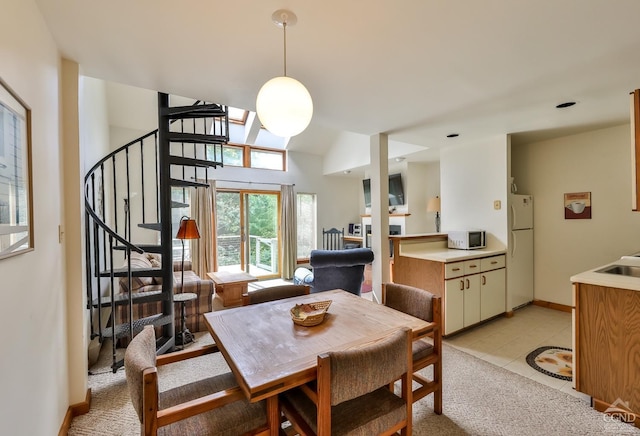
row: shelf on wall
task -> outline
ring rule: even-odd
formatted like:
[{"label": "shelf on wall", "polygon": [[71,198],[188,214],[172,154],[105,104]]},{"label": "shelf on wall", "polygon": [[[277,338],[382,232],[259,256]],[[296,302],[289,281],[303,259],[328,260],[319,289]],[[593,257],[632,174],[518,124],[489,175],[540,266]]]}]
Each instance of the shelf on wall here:
[{"label": "shelf on wall", "polygon": [[[391,213],[393,214],[389,214],[389,216],[398,217],[410,216],[412,214],[408,213]],[[361,217],[371,217],[371,214],[362,214]]]}]

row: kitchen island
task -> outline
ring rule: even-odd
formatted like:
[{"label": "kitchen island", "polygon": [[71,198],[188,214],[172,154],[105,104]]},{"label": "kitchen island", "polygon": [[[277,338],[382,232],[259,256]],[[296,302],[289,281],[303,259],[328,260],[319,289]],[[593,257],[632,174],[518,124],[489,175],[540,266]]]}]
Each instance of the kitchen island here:
[{"label": "kitchen island", "polygon": [[640,427],[640,277],[637,273],[640,269],[640,257],[626,256],[615,262],[572,276],[573,296],[574,386],[576,390],[591,396],[593,407],[600,411],[612,413],[618,418],[634,422],[636,427]]},{"label": "kitchen island", "polygon": [[447,248],[447,234],[438,233],[430,234],[391,236],[394,246],[394,255],[392,273],[394,282],[408,285],[423,289],[442,297],[443,335],[448,336],[505,313],[506,301],[505,248],[490,248],[469,250],[451,249]]}]

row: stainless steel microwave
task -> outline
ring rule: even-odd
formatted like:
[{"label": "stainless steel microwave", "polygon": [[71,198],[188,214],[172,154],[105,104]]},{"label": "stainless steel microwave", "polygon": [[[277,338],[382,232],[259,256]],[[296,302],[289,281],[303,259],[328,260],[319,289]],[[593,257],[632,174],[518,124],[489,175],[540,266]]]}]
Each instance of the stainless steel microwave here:
[{"label": "stainless steel microwave", "polygon": [[486,232],[483,230],[464,230],[460,231],[452,231],[448,232],[448,248],[461,249],[467,250],[485,248],[486,246]]}]

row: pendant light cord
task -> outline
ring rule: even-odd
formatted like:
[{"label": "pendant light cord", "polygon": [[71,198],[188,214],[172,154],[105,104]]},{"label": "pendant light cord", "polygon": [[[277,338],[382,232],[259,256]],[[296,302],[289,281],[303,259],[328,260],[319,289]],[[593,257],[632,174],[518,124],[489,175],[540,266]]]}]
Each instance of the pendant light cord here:
[{"label": "pendant light cord", "polygon": [[287,50],[286,49],[286,31],[287,23],[285,19],[283,22],[284,42],[284,74],[285,78],[287,76],[286,65]]}]

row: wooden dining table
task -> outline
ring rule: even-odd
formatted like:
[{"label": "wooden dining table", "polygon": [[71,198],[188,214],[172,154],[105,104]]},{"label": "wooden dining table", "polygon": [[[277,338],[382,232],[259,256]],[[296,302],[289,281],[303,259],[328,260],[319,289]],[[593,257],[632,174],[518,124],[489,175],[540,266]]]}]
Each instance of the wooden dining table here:
[{"label": "wooden dining table", "polygon": [[[235,376],[240,387],[250,402],[266,400],[268,420],[271,434],[277,435],[280,427],[277,394],[316,379],[317,356],[323,352],[352,348],[377,340],[402,327],[411,328],[415,337],[427,334],[434,328],[433,324],[363,298],[342,290],[332,290],[323,292],[213,312],[205,314],[206,325]],[[297,325],[292,321],[290,310],[294,305],[325,300],[332,301],[322,323],[311,327]]]}]

